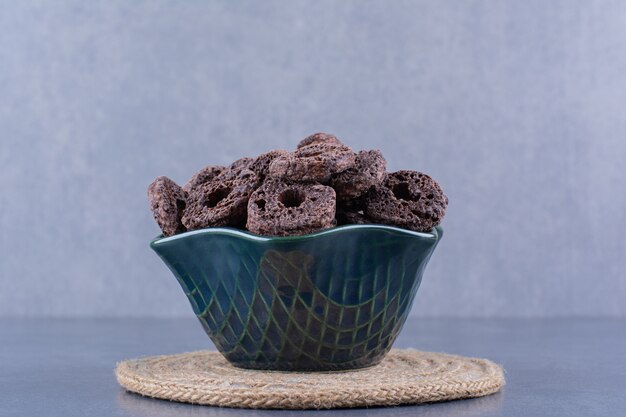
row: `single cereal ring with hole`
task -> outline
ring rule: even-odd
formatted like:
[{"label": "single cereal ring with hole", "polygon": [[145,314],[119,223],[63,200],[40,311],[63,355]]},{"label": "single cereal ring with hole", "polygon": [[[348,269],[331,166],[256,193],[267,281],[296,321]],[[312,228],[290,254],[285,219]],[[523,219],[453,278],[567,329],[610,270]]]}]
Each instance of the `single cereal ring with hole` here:
[{"label": "single cereal ring with hole", "polygon": [[370,150],[357,152],[355,163],[353,167],[334,175],[331,179],[329,185],[335,189],[337,196],[337,201],[340,202],[352,200],[361,196],[373,187],[381,184],[385,176],[386,165],[386,161],[380,150]]},{"label": "single cereal ring with hole", "polygon": [[268,236],[284,236],[309,234],[335,225],[335,191],[330,187],[318,184],[300,184],[290,183],[278,180],[268,180],[251,195],[248,205],[248,212],[247,229],[253,233]]},{"label": "single cereal ring with hole", "polygon": [[365,215],[374,222],[387,224],[399,227],[422,232],[428,232],[435,226],[441,223],[444,216],[448,201],[441,188],[430,176],[418,172],[405,170],[387,174],[382,185],[374,188],[367,196],[365,202]]},{"label": "single cereal ring with hole", "polygon": [[186,201],[187,193],[177,184],[172,180],[164,176],[160,176],[151,183],[148,188],[147,193],[151,210],[155,219],[162,231],[164,236],[169,236],[187,231],[181,220],[183,212],[186,206]]},{"label": "single cereal ring with hole", "polygon": [[192,190],[203,184],[211,181],[225,170],[227,168],[223,166],[207,166],[194,174],[188,182],[183,186],[183,190],[188,193]]},{"label": "single cereal ring with hole", "polygon": [[337,145],[321,143],[316,143],[302,147],[291,153],[275,158],[270,165],[269,170],[269,176],[287,181],[304,182],[317,182],[324,183],[329,181],[332,175],[346,170],[354,166],[356,157],[352,150],[348,147],[344,145]]},{"label": "single cereal ring with hole", "polygon": [[243,169],[237,177],[225,179],[219,176],[195,189],[188,195],[187,206],[183,213],[182,222],[189,231],[207,227],[223,226],[242,227],[246,222],[247,203],[250,196],[259,184],[259,177],[253,171]]}]

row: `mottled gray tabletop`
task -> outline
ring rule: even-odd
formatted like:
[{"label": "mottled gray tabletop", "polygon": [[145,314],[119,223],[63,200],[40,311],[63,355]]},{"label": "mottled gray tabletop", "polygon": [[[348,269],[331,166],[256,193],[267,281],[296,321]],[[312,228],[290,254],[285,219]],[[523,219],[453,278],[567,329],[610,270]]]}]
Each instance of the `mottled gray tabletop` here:
[{"label": "mottled gray tabletop", "polygon": [[417,406],[325,411],[271,411],[224,409],[175,403],[146,398],[126,392],[117,385],[113,372],[116,362],[127,358],[213,348],[196,319],[159,319],[0,319],[0,416],[154,416],[301,416],[307,414],[321,417],[336,413],[354,416],[611,416],[626,415],[626,320],[596,319],[519,319],[512,320],[410,319],[395,346],[489,358],[503,365],[506,370],[507,386],[499,393],[483,398]]}]

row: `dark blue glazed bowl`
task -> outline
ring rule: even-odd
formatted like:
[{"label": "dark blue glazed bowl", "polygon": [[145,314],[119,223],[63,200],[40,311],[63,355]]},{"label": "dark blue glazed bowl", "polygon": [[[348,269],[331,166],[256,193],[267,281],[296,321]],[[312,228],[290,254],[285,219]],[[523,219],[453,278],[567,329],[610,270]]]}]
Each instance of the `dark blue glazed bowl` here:
[{"label": "dark blue glazed bowl", "polygon": [[242,368],[299,371],[320,371],[362,368],[379,363],[391,347],[407,317],[427,263],[442,235],[442,229],[438,227],[426,234],[382,225],[347,225],[304,236],[288,237],[262,237],[232,228],[210,228],[153,240],[150,245],[176,276],[206,332],[221,353],[234,365]]}]

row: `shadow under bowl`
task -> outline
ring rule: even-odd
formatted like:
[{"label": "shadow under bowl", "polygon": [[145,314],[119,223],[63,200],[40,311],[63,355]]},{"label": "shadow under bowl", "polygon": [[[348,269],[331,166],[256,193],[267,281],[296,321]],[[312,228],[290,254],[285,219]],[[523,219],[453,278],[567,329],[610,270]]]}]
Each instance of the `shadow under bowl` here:
[{"label": "shadow under bowl", "polygon": [[283,237],[262,237],[241,230],[228,228],[209,228],[153,240],[151,246],[177,278],[203,327],[219,351],[234,365],[242,368],[291,371],[321,371],[355,369],[378,364],[390,349],[407,317],[427,263],[443,233],[439,226],[427,234],[381,225],[346,225],[303,236]]}]

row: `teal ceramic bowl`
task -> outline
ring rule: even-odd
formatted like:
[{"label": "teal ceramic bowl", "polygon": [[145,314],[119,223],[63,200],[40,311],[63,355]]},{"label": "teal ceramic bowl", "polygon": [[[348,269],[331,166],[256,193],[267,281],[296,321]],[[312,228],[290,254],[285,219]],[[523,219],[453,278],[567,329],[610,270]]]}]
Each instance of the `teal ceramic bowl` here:
[{"label": "teal ceramic bowl", "polygon": [[320,371],[362,368],[379,363],[392,346],[407,317],[427,263],[442,235],[442,229],[438,227],[426,234],[380,225],[347,225],[304,236],[290,237],[262,237],[232,228],[209,228],[153,240],[150,245],[175,275],[206,332],[217,348],[233,365],[244,368],[292,371]]}]

